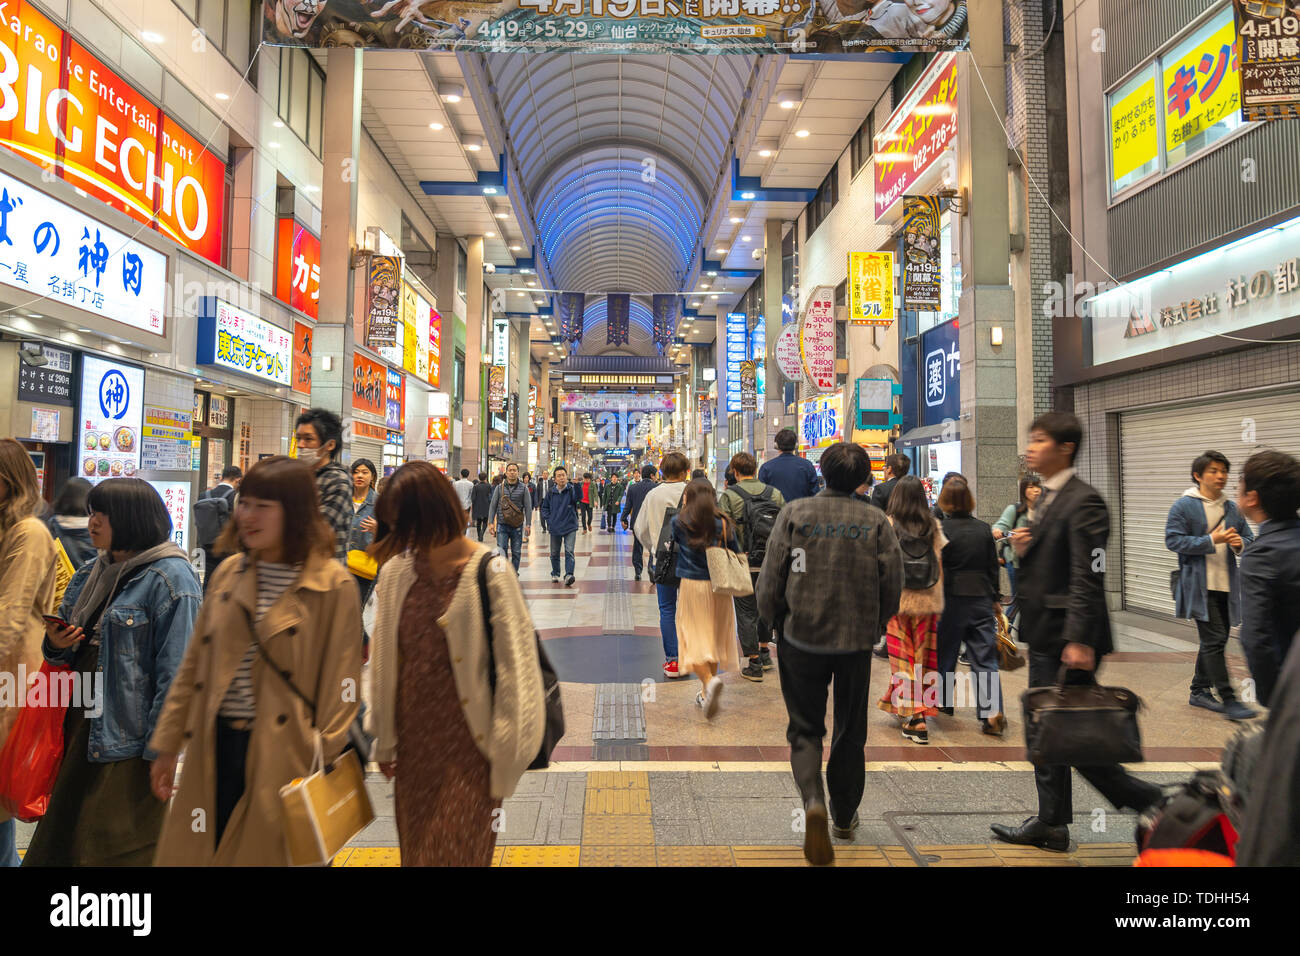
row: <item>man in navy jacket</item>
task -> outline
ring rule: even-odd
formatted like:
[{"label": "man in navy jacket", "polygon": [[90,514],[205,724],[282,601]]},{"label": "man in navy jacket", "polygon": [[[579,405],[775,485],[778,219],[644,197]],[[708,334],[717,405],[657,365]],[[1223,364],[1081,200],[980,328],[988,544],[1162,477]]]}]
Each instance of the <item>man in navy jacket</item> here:
[{"label": "man in navy jacket", "polygon": [[816,495],[820,489],[820,483],[815,466],[806,459],[793,454],[797,444],[797,436],[793,430],[786,428],[776,434],[775,442],[780,454],[775,458],[764,463],[758,472],[758,481],[774,486],[781,494],[786,503],[802,498]]},{"label": "man in navy jacket", "polygon": [[541,510],[542,517],[550,535],[551,581],[560,582],[560,547],[563,542],[565,558],[565,587],[572,586],[575,580],[574,573],[575,568],[574,549],[578,524],[578,511],[581,499],[581,491],[579,487],[568,482],[567,470],[559,465],[553,472],[554,485],[542,501]]},{"label": "man in navy jacket", "polygon": [[[641,480],[630,485],[627,490],[620,519],[624,531],[634,526],[642,504],[647,493],[655,487],[654,477],[656,470],[654,465],[646,463],[641,470]],[[640,580],[644,569],[644,548],[640,540],[633,535],[632,561],[636,580]]]}]

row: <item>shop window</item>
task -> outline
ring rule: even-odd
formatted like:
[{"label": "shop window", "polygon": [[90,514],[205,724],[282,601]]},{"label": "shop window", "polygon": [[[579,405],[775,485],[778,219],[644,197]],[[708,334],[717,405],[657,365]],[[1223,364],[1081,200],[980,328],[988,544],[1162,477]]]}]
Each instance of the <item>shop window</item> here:
[{"label": "shop window", "polygon": [[282,121],[318,156],[321,152],[324,74],[307,51],[300,49],[280,48],[279,91],[277,113]]},{"label": "shop window", "polygon": [[819,187],[816,195],[807,208],[808,214],[807,235],[811,235],[828,216],[838,200],[838,161],[831,168],[828,174]]},{"label": "shop window", "polygon": [[851,141],[851,167],[852,175],[856,175],[866,164],[873,154],[874,118],[874,106],[866,117]]},{"label": "shop window", "polygon": [[456,287],[457,295],[463,298],[467,298],[467,259],[465,251],[458,242],[456,245]]},{"label": "shop window", "polygon": [[263,0],[172,0],[202,32],[205,41],[220,51],[242,76],[247,72],[247,82],[256,87],[256,71],[248,69],[252,51],[256,50],[260,41],[260,34]]},{"label": "shop window", "polygon": [[896,110],[937,55],[936,52],[913,54],[909,60],[896,72],[891,82],[891,108]]}]

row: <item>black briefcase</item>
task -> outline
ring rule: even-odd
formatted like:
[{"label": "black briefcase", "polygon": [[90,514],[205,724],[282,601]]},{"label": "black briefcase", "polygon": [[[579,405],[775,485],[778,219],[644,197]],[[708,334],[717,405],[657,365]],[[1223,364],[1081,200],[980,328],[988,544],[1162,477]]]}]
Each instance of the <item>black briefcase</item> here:
[{"label": "black briefcase", "polygon": [[1021,695],[1028,757],[1035,766],[1069,765],[1074,766],[1094,766],[1143,761],[1137,716],[1142,703],[1137,695],[1125,688],[1103,686],[1096,684],[1064,684],[1067,668],[1062,667],[1054,686],[1030,688]]}]

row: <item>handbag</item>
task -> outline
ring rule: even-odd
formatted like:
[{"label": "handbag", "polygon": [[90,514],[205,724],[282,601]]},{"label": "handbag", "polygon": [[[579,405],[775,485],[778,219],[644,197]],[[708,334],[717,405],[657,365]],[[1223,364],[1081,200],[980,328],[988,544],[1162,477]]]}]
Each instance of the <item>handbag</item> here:
[{"label": "handbag", "polygon": [[378,573],[378,564],[376,560],[363,550],[353,549],[347,552],[347,568],[350,573],[366,580],[374,580]]},{"label": "handbag", "polygon": [[[48,700],[45,706],[28,706],[24,700],[0,754],[0,807],[9,815],[27,823],[40,819],[47,810],[51,793],[63,759],[64,747],[63,725],[67,707]],[[44,682],[44,686],[52,691],[56,684],[55,674],[66,673],[72,668],[52,665],[46,660],[32,680]],[[29,688],[23,688],[24,696]]]},{"label": "handbag", "polygon": [[725,544],[727,529],[727,523],[724,517],[722,535],[719,540],[722,546],[712,546],[706,549],[705,556],[708,567],[710,584],[713,593],[733,597],[753,595],[753,584],[746,555],[731,551]]},{"label": "handbag", "polygon": [[1010,635],[1010,626],[1000,604],[995,604],[997,647],[1000,671],[1014,671],[1026,665],[1027,661]]},{"label": "handbag", "polygon": [[321,735],[316,733],[312,770],[308,777],[295,779],[280,789],[286,847],[291,866],[326,866],[345,845],[374,820],[373,808],[365,787],[363,770],[355,752],[346,751],[328,767],[324,766]]},{"label": "handbag", "polygon": [[[1182,571],[1181,558],[1179,557],[1179,566],[1171,571],[1169,581],[1171,596],[1176,603]],[[1223,522],[1225,516],[1221,516],[1219,520],[1206,534],[1212,534]]]},{"label": "handbag", "polygon": [[1137,695],[1125,688],[1100,686],[1094,681],[1088,684],[1065,684],[1067,668],[1062,665],[1055,685],[1028,689],[1021,696],[1028,758],[1036,766],[1096,766],[1143,761],[1137,714],[1142,704]]},{"label": "handbag", "polygon": [[[539,752],[527,769],[544,769],[549,766],[550,758],[556,746],[565,733],[565,724],[558,677],[542,646],[540,637],[534,628],[534,639],[541,673],[544,695],[545,726],[542,743]],[[489,659],[489,685],[494,695],[497,682],[493,635],[491,620],[491,607],[487,584],[488,565],[491,559],[487,557],[480,560],[477,577],[484,623],[487,638]]]}]

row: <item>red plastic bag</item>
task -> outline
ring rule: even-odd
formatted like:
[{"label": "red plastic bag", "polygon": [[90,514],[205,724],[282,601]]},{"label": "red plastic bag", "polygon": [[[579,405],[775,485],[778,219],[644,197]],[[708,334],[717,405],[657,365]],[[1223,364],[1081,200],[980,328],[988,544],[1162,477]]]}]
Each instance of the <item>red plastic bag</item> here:
[{"label": "red plastic bag", "polygon": [[45,814],[63,756],[63,726],[67,702],[51,701],[56,684],[51,675],[68,671],[67,667],[54,667],[45,661],[32,681],[42,681],[46,690],[42,706],[22,706],[0,754],[0,805],[9,815],[25,822],[34,822]]}]

